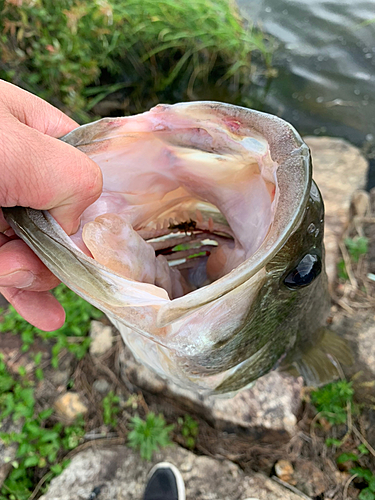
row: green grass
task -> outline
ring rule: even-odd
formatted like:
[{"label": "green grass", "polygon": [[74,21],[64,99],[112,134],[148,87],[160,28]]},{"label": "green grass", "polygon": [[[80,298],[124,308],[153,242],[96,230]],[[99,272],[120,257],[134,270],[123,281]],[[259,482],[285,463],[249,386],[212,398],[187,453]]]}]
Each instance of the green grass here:
[{"label": "green grass", "polygon": [[58,365],[58,357],[61,350],[65,348],[79,359],[83,357],[88,350],[91,340],[88,336],[90,325],[92,319],[99,319],[103,314],[94,307],[79,297],[64,285],[59,285],[53,292],[66,311],[66,321],[62,328],[51,332],[44,332],[31,325],[18,314],[11,305],[7,311],[3,312],[3,317],[0,323],[0,332],[10,332],[20,335],[23,343],[22,351],[27,351],[34,342],[37,336],[45,341],[50,340],[54,341],[54,345],[52,349],[52,366],[56,368]]},{"label": "green grass", "polygon": [[[6,446],[17,445],[17,452],[9,475],[0,491],[0,500],[27,500],[35,487],[36,478],[45,473],[49,482],[53,477],[62,471],[67,462],[57,460],[67,451],[75,448],[80,442],[84,434],[84,422],[80,418],[72,426],[64,426],[53,418],[54,409],[49,408],[39,411],[35,400],[35,382],[29,378],[24,367],[20,366],[18,375],[12,375],[7,369],[2,355],[0,353],[0,423],[10,419],[21,426],[20,432],[0,433],[0,438]],[[53,332],[45,332],[34,327],[27,322],[10,306],[7,310],[2,312],[2,320],[0,324],[0,332],[10,332],[22,338],[22,351],[27,351],[37,338],[47,341],[53,341],[51,365],[57,369],[60,350],[66,348],[80,360],[86,353],[90,343],[89,331],[91,320],[100,318],[103,314],[63,285],[59,285],[53,292],[66,311],[66,321],[63,327]],[[34,374],[36,382],[44,379],[44,375],[41,366],[42,354],[39,352],[33,355],[35,366]]]},{"label": "green grass", "polygon": [[[333,430],[335,430],[344,437],[340,439],[330,437],[325,440],[326,447],[334,447],[339,451],[336,455],[336,462],[339,467],[349,471],[351,474],[356,476],[355,480],[360,490],[358,497],[359,500],[375,500],[375,476],[368,467],[367,457],[370,456],[369,444],[364,440],[358,444],[350,436],[354,417],[360,415],[361,406],[354,402],[354,393],[353,384],[345,380],[341,380],[325,386],[316,390],[311,393],[311,401],[324,419],[331,424]],[[349,419],[351,423],[349,427]],[[356,467],[352,467],[353,463]],[[347,430],[345,433],[345,426]]]},{"label": "green grass", "polygon": [[271,72],[272,51],[266,37],[258,30],[246,26],[240,17],[235,3],[230,0],[183,0],[179,2],[172,0],[126,0],[94,0],[90,2],[75,0],[61,0],[58,4],[51,0],[36,0],[19,4],[5,2],[0,12],[0,77],[18,84],[65,109],[81,120],[90,120],[88,112],[99,102],[111,93],[120,91],[122,99],[130,99],[132,111],[144,109],[159,101],[173,102],[194,98],[196,89],[206,91],[208,85],[222,89],[227,97],[241,95],[248,98],[253,76]]},{"label": "green grass", "polygon": [[61,472],[66,465],[66,461],[58,462],[61,452],[71,450],[78,445],[84,434],[84,420],[78,419],[72,426],[64,426],[60,423],[52,423],[50,418],[54,412],[50,407],[38,412],[34,394],[34,383],[28,380],[22,367],[19,371],[19,376],[13,376],[8,371],[2,356],[0,353],[0,423],[9,418],[13,423],[20,423],[20,432],[0,432],[0,438],[6,446],[17,445],[16,455],[11,464],[11,470],[0,491],[0,500],[28,500],[35,486],[35,473],[36,469],[46,472],[49,480]]}]

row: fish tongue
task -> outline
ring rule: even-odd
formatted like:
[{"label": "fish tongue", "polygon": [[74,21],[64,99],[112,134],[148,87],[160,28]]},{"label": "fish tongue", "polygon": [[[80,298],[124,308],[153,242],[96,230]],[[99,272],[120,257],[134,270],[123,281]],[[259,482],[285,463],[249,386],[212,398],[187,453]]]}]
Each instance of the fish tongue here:
[{"label": "fish tongue", "polygon": [[98,217],[93,221],[86,224],[83,229],[83,240],[96,261],[122,276],[141,282],[153,284],[166,290],[170,298],[179,297],[190,291],[184,279],[178,270],[171,270],[165,257],[160,255],[156,258],[154,249],[137,233],[127,221],[125,217],[115,214],[106,214]]},{"label": "fish tongue", "polygon": [[152,284],[155,284],[156,266],[156,259],[154,249],[144,241],[124,218],[116,214],[105,214],[86,224],[83,229],[83,239],[86,245],[91,252],[95,260],[120,275],[134,280]]}]

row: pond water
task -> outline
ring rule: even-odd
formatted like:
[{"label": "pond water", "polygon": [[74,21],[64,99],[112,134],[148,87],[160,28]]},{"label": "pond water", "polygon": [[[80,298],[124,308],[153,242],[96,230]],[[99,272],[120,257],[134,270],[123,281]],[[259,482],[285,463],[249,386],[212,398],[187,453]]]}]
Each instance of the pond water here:
[{"label": "pond water", "polygon": [[338,136],[343,137],[353,143],[373,151],[375,142],[375,0],[355,1],[349,0],[238,0],[242,14],[275,38],[279,45],[274,58],[274,65],[278,70],[278,76],[272,82],[265,100],[264,109],[288,120],[303,134]]}]

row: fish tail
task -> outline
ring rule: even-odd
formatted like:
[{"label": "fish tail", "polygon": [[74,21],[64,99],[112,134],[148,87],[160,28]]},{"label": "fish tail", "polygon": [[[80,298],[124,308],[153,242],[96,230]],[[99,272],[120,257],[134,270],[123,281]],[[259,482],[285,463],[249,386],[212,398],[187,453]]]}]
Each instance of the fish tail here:
[{"label": "fish tail", "polygon": [[304,351],[287,366],[281,368],[295,376],[301,375],[304,379],[307,386],[320,386],[342,377],[342,370],[341,365],[350,366],[354,363],[352,353],[346,341],[330,329],[324,328],[322,334],[318,343]]}]

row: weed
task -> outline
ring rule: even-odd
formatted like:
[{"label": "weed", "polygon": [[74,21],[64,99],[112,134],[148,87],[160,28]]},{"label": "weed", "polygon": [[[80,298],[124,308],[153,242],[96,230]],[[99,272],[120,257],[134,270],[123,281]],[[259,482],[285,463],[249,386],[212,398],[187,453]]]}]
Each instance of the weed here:
[{"label": "weed", "polygon": [[166,425],[163,415],[155,415],[152,411],[147,415],[146,420],[143,420],[137,416],[132,418],[130,424],[131,431],[128,435],[128,445],[133,448],[140,450],[141,457],[146,460],[151,460],[153,453],[160,448],[168,446],[172,444],[170,440],[170,434],[174,426],[172,425]]},{"label": "weed", "polygon": [[49,469],[49,479],[61,472],[67,461],[60,464],[55,463],[62,450],[71,450],[78,445],[84,434],[84,423],[82,419],[77,420],[74,425],[64,427],[61,423],[50,424],[50,418],[54,411],[52,408],[37,412],[35,402],[33,383],[26,379],[21,368],[19,378],[13,377],[7,370],[2,356],[0,356],[0,385],[2,389],[0,397],[0,422],[7,418],[13,421],[22,423],[21,430],[17,432],[0,432],[0,438],[6,446],[17,445],[17,450],[15,458],[11,463],[12,469],[0,490],[0,500],[27,500],[32,492],[35,481],[35,469]]},{"label": "weed", "polygon": [[185,415],[184,418],[179,418],[178,423],[181,427],[181,434],[184,438],[186,447],[190,449],[194,448],[196,443],[196,439],[199,433],[199,425],[197,421],[189,415]]},{"label": "weed", "polygon": [[347,405],[349,404],[353,413],[355,409],[353,401],[354,390],[352,387],[352,383],[345,380],[341,380],[329,384],[312,392],[311,397],[312,402],[319,412],[323,412],[324,416],[327,420],[329,422],[334,425],[345,424],[347,419]]},{"label": "weed", "polygon": [[358,497],[359,500],[375,500],[375,476],[369,469],[365,469],[361,467],[357,467],[350,470],[351,473],[356,475],[361,478],[368,484],[366,488],[362,489]]},{"label": "weed", "polygon": [[115,395],[113,391],[110,391],[104,398],[102,402],[103,408],[103,420],[105,425],[111,425],[114,429],[117,425],[117,414],[119,413],[120,409],[119,405],[120,399],[119,397]]},{"label": "weed", "polygon": [[359,260],[360,256],[365,255],[368,251],[368,238],[358,236],[354,238],[345,238],[344,242],[352,261],[356,264]]},{"label": "weed", "polygon": [[[351,260],[356,265],[359,261],[360,257],[368,252],[368,238],[358,236],[354,238],[345,238],[344,242]],[[337,265],[338,278],[343,281],[347,281],[349,278],[345,263],[342,258]]]},{"label": "weed", "polygon": [[[34,342],[36,336],[45,340],[51,339],[56,341],[52,349],[52,359],[51,364],[56,369],[58,365],[58,357],[61,350],[65,348],[73,353],[79,360],[85,355],[89,347],[91,340],[87,335],[89,331],[91,320],[100,318],[103,314],[94,307],[78,296],[64,285],[59,285],[53,292],[66,311],[66,321],[62,328],[55,331],[47,332],[40,330],[31,325],[18,314],[11,305],[3,315],[2,321],[0,324],[0,332],[11,332],[15,334],[20,334],[23,344],[22,350],[26,352]],[[41,369],[37,369],[36,377],[40,379],[44,376]],[[41,359],[37,357],[38,365]]]},{"label": "weed", "polygon": [[349,278],[346,268],[345,262],[342,258],[337,264],[337,268],[338,278],[342,280],[343,281],[347,281]]},{"label": "weed", "polygon": [[[349,409],[353,416],[357,413],[360,407],[353,402],[354,391],[351,382],[342,380],[327,385],[311,393],[311,400],[318,410],[323,413],[325,419],[333,425],[338,425],[346,423],[348,417],[347,413]],[[354,463],[357,466],[350,469],[350,473],[355,475],[362,480],[359,487],[362,488],[358,496],[358,500],[375,500],[375,475],[367,468],[362,466],[367,462],[362,458],[369,455],[369,450],[366,445],[362,443],[348,447],[348,434],[345,435],[344,439],[327,438],[325,442],[326,446],[334,446],[338,448],[344,447],[348,450],[341,453],[335,458],[338,465],[346,470]]]}]

